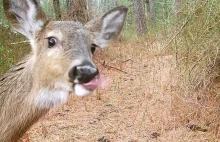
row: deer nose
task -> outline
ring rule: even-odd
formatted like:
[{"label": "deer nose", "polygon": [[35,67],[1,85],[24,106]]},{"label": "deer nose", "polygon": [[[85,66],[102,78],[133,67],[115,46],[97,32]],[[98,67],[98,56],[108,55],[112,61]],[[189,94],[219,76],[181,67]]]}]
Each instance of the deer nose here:
[{"label": "deer nose", "polygon": [[71,80],[75,83],[81,83],[79,84],[87,83],[94,79],[97,75],[98,76],[99,73],[98,69],[90,65],[81,65],[79,66],[73,67],[69,72],[69,76]]}]

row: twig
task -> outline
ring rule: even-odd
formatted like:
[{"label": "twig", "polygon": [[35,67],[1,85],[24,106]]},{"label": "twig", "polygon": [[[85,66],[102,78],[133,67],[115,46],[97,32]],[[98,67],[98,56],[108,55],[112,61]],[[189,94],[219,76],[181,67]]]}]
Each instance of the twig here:
[{"label": "twig", "polygon": [[[105,59],[101,64],[100,60],[99,62],[102,66],[111,68],[117,70],[126,74],[128,74],[128,72],[122,70],[113,66],[108,65],[109,62],[107,63],[106,64]],[[122,62],[126,62],[132,59],[130,58],[127,59]]]},{"label": "twig", "polygon": [[131,60],[131,58],[129,58],[123,61],[121,62],[127,62]]},{"label": "twig", "polygon": [[126,74],[128,74],[128,72],[122,70],[113,66],[108,65],[104,65],[104,66],[115,69],[116,70],[117,70]]}]

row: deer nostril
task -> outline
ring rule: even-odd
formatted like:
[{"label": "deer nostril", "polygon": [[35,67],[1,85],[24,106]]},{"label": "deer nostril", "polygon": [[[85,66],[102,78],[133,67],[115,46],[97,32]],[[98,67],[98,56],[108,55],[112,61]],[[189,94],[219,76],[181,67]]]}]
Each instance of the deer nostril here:
[{"label": "deer nostril", "polygon": [[77,74],[77,67],[75,67],[71,68],[71,69],[68,74],[68,75],[72,82],[73,80],[74,82],[75,77]]},{"label": "deer nostril", "polygon": [[69,75],[70,79],[73,81],[77,80],[77,82],[82,83],[87,83],[89,82],[96,77],[99,73],[98,69],[88,65],[86,66],[80,66],[74,67],[70,70]]}]

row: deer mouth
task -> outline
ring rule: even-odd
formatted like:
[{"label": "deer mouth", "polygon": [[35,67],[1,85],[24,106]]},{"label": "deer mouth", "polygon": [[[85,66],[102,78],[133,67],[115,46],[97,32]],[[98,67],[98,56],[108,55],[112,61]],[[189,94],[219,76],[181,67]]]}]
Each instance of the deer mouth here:
[{"label": "deer mouth", "polygon": [[92,91],[93,91],[98,88],[98,87],[100,84],[100,79],[98,74],[97,76],[96,76],[91,80],[89,82],[83,83],[79,83],[81,82],[74,84],[73,90],[74,88],[75,95],[80,96],[86,96],[92,93]]},{"label": "deer mouth", "polygon": [[98,75],[96,76],[90,81],[86,83],[82,83],[81,85],[86,89],[90,91],[93,91],[99,86],[100,82],[99,76]]}]

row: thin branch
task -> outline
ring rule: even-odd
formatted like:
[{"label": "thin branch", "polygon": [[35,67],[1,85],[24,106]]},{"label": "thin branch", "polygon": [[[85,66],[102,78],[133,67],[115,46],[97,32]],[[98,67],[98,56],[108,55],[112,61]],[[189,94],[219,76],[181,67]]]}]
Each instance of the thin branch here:
[{"label": "thin branch", "polygon": [[107,65],[104,66],[107,67],[108,67],[116,70],[122,72],[126,74],[128,74],[128,72],[122,70],[113,66]]},{"label": "thin branch", "polygon": [[123,63],[127,62],[131,60],[131,58],[129,58],[127,59],[121,62],[123,62]]}]

